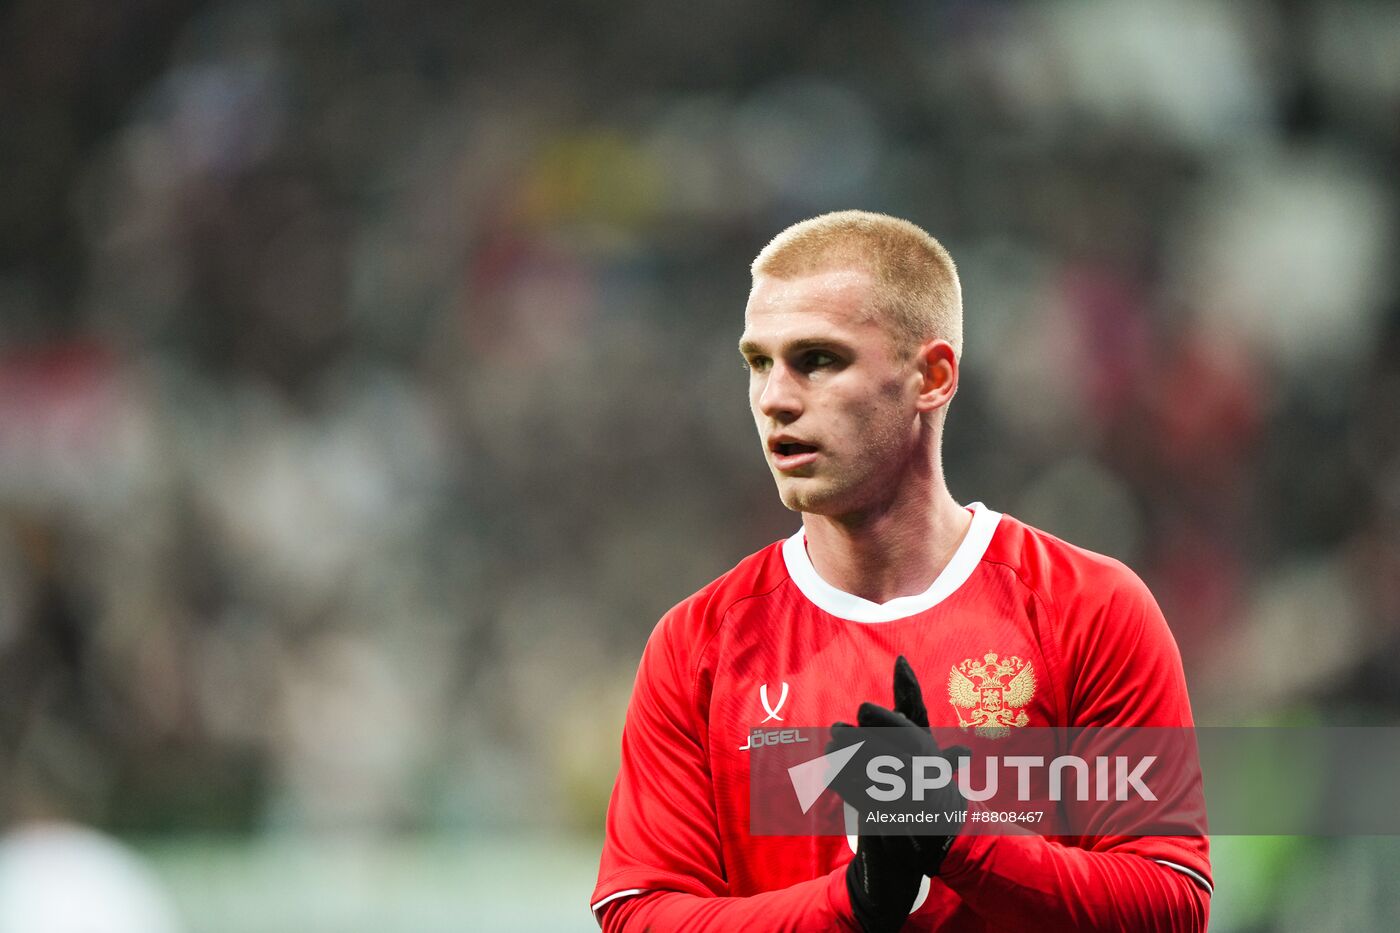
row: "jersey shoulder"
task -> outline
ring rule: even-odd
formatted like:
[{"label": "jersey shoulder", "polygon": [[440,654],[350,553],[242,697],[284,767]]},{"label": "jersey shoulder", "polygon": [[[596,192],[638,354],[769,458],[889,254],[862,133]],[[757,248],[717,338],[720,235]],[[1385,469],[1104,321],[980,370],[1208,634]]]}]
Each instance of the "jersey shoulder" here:
[{"label": "jersey shoulder", "polygon": [[1052,534],[1004,514],[998,531],[983,560],[1008,566],[1027,587],[1053,606],[1064,607],[1107,602],[1113,600],[1151,598],[1144,583],[1133,570],[1119,560],[1070,543]]}]

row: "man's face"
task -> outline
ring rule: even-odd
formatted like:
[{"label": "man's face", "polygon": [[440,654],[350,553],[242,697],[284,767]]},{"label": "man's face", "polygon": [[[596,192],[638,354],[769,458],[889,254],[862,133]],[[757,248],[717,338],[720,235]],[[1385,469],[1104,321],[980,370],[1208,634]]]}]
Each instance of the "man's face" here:
[{"label": "man's face", "polygon": [[763,448],[784,505],[793,510],[836,516],[852,515],[879,506],[903,480],[920,437],[920,413],[916,405],[922,381],[915,353],[898,354],[876,301],[875,281],[867,272],[845,268],[786,280],[759,275],[749,297],[740,349],[749,367],[749,401]]}]

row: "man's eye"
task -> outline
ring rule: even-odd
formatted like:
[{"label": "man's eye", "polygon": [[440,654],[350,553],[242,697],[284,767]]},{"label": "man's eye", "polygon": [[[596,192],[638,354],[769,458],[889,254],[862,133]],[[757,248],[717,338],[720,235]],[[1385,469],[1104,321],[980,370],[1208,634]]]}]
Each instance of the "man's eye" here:
[{"label": "man's eye", "polygon": [[836,363],[836,359],[832,354],[822,351],[814,351],[807,354],[804,359],[805,366],[809,370],[823,368],[830,366]]},{"label": "man's eye", "polygon": [[760,372],[766,370],[772,361],[768,358],[763,356],[754,356],[746,359],[745,364],[746,368],[755,372]]}]

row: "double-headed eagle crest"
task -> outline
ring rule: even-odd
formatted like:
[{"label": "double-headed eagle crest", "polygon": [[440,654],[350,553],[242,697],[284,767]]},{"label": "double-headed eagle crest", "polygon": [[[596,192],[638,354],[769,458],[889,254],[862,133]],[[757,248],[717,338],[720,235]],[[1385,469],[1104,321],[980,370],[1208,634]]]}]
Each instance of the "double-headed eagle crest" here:
[{"label": "double-headed eagle crest", "polygon": [[[1030,720],[1022,708],[1032,699],[1036,684],[1032,663],[1012,655],[1001,661],[996,652],[987,652],[982,660],[968,659],[951,669],[948,684],[949,698],[957,713],[960,728],[964,730],[971,728],[976,735],[991,739],[1008,735],[1012,727],[1025,727]],[[958,707],[972,711],[966,719]]]}]

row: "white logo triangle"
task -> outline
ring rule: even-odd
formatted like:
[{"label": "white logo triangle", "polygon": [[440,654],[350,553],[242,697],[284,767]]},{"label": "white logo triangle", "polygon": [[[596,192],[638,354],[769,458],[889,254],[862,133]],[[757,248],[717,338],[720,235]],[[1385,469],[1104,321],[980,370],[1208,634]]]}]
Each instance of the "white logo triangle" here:
[{"label": "white logo triangle", "polygon": [[850,746],[789,768],[788,773],[799,802],[803,815],[807,813],[821,795],[830,785],[864,743],[862,740]]}]

